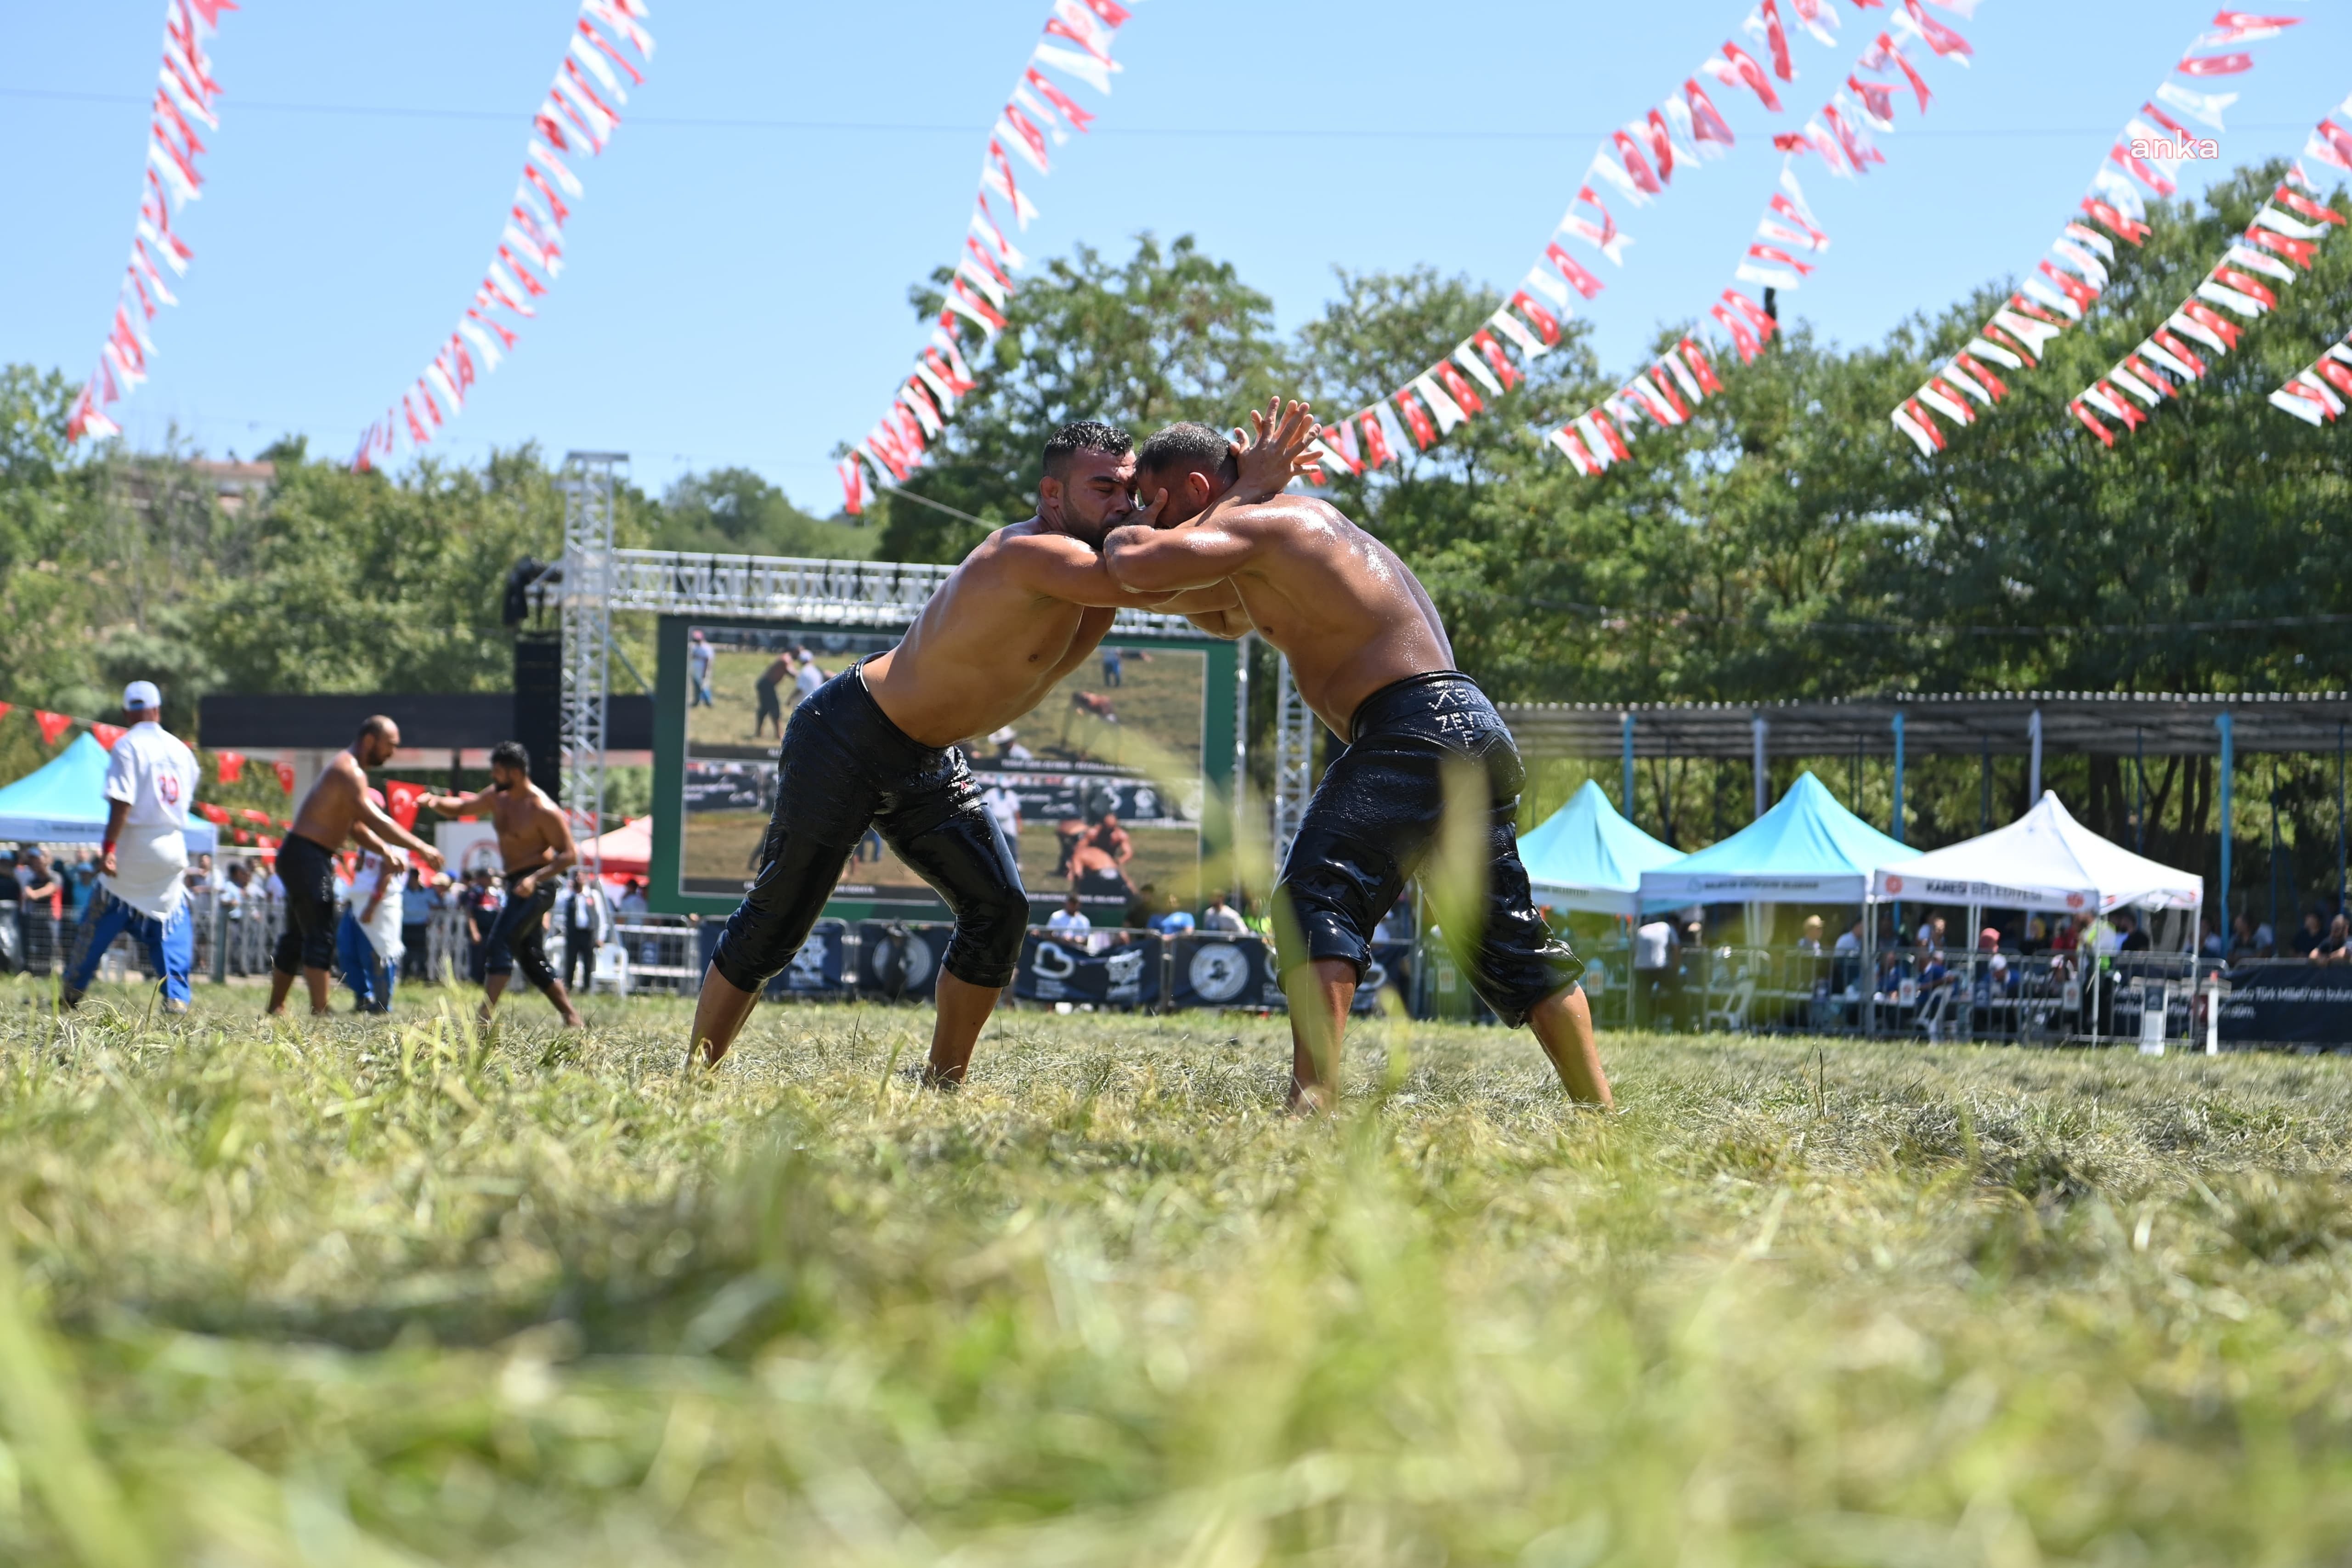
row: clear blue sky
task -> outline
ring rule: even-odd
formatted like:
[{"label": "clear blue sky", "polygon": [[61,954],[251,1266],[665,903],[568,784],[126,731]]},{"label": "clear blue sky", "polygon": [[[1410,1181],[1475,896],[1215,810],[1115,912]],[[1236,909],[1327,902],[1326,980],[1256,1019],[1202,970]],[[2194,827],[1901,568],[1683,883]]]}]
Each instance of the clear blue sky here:
[{"label": "clear blue sky", "polygon": [[[569,230],[568,268],[515,358],[483,387],[437,448],[475,461],[494,443],[628,450],[639,480],[656,489],[685,468],[746,465],[820,511],[838,500],[826,453],[873,420],[922,339],[905,291],[959,247],[986,129],[1048,12],[1045,0],[905,0],[889,7],[656,0],[656,58]],[[1538,254],[1602,131],[1653,104],[1736,29],[1748,0],[1265,6],[1230,0],[1144,0],[1118,44],[1125,66],[1091,139],[1075,140],[1035,195],[1045,216],[1021,241],[1032,256],[1189,232],[1273,297],[1286,329],[1316,313],[1332,292],[1332,270],[1433,266],[1503,285]],[[178,220],[198,258],[157,328],[155,374],[118,412],[134,442],[157,446],[173,425],[208,453],[251,452],[289,429],[340,456],[447,334],[490,253],[535,107],[572,25],[573,0],[412,0],[399,7],[245,0],[212,45],[225,99],[203,198]],[[1937,100],[1922,122],[1903,101],[1885,166],[1855,184],[1803,174],[1834,247],[1793,308],[1837,341],[1861,342],[1984,280],[2028,269],[2065,219],[2107,142],[2214,8],[2179,0],[1988,1],[1960,27],[1978,47],[1973,69],[1926,61]],[[12,7],[0,82],[0,359],[85,373],[101,340],[134,218],[163,7],[151,0]],[[1661,320],[1693,315],[1725,284],[1778,168],[1759,108],[1717,91],[1742,138],[1736,156],[1679,179],[1664,203],[1624,216],[1640,241],[1589,312],[1608,361],[1622,366]],[[2255,70],[2210,86],[2241,91],[2221,166],[2299,148],[2306,127],[2352,88],[2352,16],[2314,5],[2312,21],[2255,49]],[[1798,35],[1792,106],[1824,100],[1885,15],[1834,0],[1847,23],[1835,54]]]}]

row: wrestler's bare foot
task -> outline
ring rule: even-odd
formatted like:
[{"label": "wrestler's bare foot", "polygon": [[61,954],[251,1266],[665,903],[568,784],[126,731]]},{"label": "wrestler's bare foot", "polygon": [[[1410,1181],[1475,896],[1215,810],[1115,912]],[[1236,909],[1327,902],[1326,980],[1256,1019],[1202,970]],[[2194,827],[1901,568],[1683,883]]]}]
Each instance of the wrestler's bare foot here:
[{"label": "wrestler's bare foot", "polygon": [[936,1015],[933,1038],[921,1079],[926,1087],[954,1088],[963,1083],[978,1035],[1001,998],[1001,988],[979,985],[942,972],[935,988]]},{"label": "wrestler's bare foot", "polygon": [[690,1068],[698,1056],[709,1066],[715,1067],[724,1056],[750,1016],[758,999],[757,992],[741,989],[722,976],[713,965],[705,970],[689,1037],[687,1064]]}]

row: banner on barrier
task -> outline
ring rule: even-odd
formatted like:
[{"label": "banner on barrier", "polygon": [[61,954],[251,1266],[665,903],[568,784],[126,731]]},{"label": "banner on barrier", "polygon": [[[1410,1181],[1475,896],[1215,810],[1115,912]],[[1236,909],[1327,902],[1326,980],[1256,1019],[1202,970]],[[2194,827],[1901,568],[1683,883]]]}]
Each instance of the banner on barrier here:
[{"label": "banner on barrier", "polygon": [[896,1000],[929,1000],[933,996],[945,952],[953,933],[952,926],[940,924],[863,921],[858,926],[857,990]]},{"label": "banner on barrier", "polygon": [[[845,922],[831,919],[820,921],[787,967],[771,979],[761,994],[768,1000],[837,998],[850,993],[847,956],[847,929]],[[705,921],[698,929],[700,967],[707,969],[723,931],[724,921]]]},{"label": "banner on barrier", "polygon": [[2231,990],[2221,1001],[2219,1033],[2222,1042],[2305,1044],[2329,1046],[2352,1046],[2352,966],[2263,964],[2232,970],[2226,975]]},{"label": "banner on barrier", "polygon": [[1066,942],[1034,931],[1026,938],[1013,987],[1016,997],[1025,1000],[1122,1006],[1150,1005],[1160,1000],[1163,938],[1154,934],[1136,937],[1122,932],[1120,941],[1098,952],[1089,952],[1086,942]]}]

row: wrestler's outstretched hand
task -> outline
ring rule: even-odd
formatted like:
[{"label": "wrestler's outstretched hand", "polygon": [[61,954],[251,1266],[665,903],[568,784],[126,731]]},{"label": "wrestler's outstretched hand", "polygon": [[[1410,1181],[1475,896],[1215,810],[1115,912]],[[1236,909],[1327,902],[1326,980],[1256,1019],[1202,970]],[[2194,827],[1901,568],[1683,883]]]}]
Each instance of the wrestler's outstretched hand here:
[{"label": "wrestler's outstretched hand", "polygon": [[1320,479],[1310,447],[1320,429],[1308,404],[1292,400],[1286,408],[1280,396],[1272,397],[1265,412],[1251,410],[1252,432],[1236,431],[1232,444],[1239,470],[1234,492],[1247,501],[1264,500],[1282,492],[1293,478],[1304,473]]}]

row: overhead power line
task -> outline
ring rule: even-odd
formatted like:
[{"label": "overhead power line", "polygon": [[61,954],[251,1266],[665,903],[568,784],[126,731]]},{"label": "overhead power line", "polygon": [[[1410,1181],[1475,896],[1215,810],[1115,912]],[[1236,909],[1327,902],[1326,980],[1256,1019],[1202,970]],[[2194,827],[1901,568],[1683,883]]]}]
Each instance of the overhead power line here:
[{"label": "overhead power line", "polygon": [[[1244,138],[1255,140],[1438,142],[1496,141],[1546,142],[1589,142],[1606,137],[1612,129],[1549,130],[1435,128],[1206,126],[1136,127],[1102,125],[1088,134],[1114,138]],[[985,122],[958,123],[631,115],[629,125],[662,129],[888,133],[964,137],[986,134]],[[492,122],[526,126],[530,117],[514,111],[412,106],[278,102],[237,99],[236,110],[332,117]],[[2115,129],[2110,125],[2072,127],[1906,128],[1904,137],[1934,140],[2032,140],[2107,135]],[[143,107],[151,99],[141,95],[0,87],[0,99]],[[2307,130],[2304,121],[2242,125],[2242,132]]]}]

